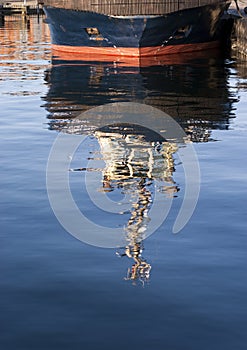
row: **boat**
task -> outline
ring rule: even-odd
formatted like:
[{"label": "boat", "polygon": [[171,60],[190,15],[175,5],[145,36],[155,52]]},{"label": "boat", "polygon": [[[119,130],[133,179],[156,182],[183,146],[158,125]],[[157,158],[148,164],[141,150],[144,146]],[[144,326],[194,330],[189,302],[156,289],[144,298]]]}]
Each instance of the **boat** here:
[{"label": "boat", "polygon": [[73,0],[43,0],[43,7],[51,33],[52,47],[56,52],[65,52],[77,55],[91,55],[94,59],[104,56],[149,57],[205,50],[218,47],[227,34],[224,28],[223,17],[232,1],[227,0],[193,0],[189,1],[153,0]]}]

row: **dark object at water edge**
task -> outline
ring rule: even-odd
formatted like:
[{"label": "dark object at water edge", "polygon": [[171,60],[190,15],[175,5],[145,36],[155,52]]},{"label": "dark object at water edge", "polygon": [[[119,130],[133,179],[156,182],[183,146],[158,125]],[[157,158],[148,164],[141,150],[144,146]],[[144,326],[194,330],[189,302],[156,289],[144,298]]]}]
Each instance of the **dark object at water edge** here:
[{"label": "dark object at water edge", "polygon": [[104,55],[138,57],[146,57],[203,50],[216,47],[229,36],[229,32],[225,30],[225,23],[222,19],[230,4],[230,1],[221,0],[215,1],[211,0],[191,1],[186,4],[181,1],[160,1],[162,0],[139,2],[129,0],[125,2],[100,0],[96,1],[63,1],[45,0],[44,7],[51,33],[53,48],[61,52],[69,52],[75,54],[91,54],[98,57]]}]

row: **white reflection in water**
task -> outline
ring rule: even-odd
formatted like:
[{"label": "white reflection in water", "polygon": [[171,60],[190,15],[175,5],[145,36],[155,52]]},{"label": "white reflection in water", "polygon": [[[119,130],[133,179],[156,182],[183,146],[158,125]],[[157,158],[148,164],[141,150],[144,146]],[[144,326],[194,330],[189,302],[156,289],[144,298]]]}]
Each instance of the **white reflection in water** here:
[{"label": "white reflection in water", "polygon": [[[88,163],[88,167],[70,169],[74,171],[86,171],[91,174],[100,175],[99,183],[101,187],[89,186],[90,196],[95,204],[103,210],[120,214],[125,214],[128,218],[125,223],[124,228],[127,244],[118,251],[117,255],[121,257],[126,256],[133,260],[133,264],[128,270],[126,279],[134,281],[139,281],[143,284],[148,281],[150,277],[151,265],[143,258],[142,254],[144,247],[143,243],[146,231],[151,219],[149,213],[152,206],[154,194],[154,187],[163,194],[164,200],[175,196],[179,189],[173,178],[173,173],[175,169],[174,162],[174,156],[179,147],[176,144],[165,140],[148,139],[147,135],[135,133],[135,129],[125,127],[123,128],[119,127],[119,133],[116,127],[105,130],[98,130],[93,134],[97,140],[100,147],[101,158],[98,151],[93,152]],[[114,194],[119,191],[124,198],[119,203],[115,201]],[[101,204],[106,202],[102,197],[107,194],[109,200],[106,208]],[[125,129],[125,132],[121,132],[121,129]],[[102,160],[105,165],[102,167]]]}]

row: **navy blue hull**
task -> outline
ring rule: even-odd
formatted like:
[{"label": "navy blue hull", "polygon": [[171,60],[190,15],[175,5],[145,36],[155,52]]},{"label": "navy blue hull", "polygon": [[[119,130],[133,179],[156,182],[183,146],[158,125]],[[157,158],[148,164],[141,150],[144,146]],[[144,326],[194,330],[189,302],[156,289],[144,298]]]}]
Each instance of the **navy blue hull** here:
[{"label": "navy blue hull", "polygon": [[221,18],[228,5],[225,3],[215,5],[211,5],[175,12],[168,15],[158,16],[113,17],[95,13],[62,9],[50,7],[45,7],[45,11],[50,29],[53,44],[56,48],[60,47],[64,50],[71,47],[78,48],[109,48],[113,49],[120,48],[138,49],[147,48],[164,48],[172,46],[191,45],[195,44],[208,43],[220,40],[222,34],[221,27]]}]

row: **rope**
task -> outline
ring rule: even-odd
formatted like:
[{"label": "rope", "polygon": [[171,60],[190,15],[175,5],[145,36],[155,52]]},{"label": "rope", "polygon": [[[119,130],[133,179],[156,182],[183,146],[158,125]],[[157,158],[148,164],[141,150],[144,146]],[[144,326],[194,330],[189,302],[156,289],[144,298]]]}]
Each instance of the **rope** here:
[{"label": "rope", "polygon": [[240,8],[238,4],[238,0],[234,0],[234,3],[235,1],[237,11],[240,17],[243,17],[241,13]]}]

